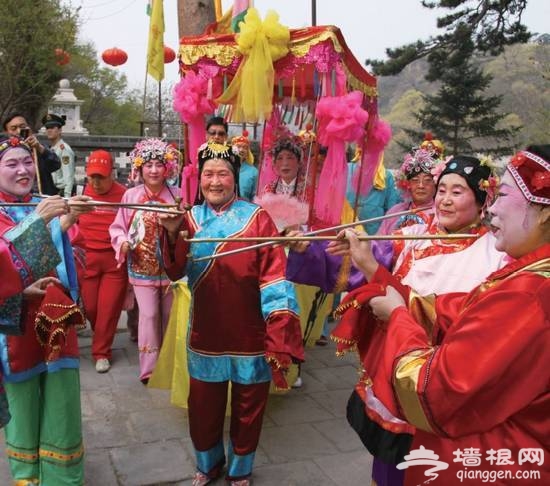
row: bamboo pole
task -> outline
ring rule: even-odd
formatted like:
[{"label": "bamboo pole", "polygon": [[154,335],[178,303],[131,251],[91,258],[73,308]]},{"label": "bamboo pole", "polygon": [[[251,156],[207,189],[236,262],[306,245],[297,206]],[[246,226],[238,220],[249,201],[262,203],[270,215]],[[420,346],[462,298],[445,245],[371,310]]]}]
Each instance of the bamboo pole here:
[{"label": "bamboo pole", "polygon": [[[195,238],[185,239],[186,242],[193,243],[212,243],[221,242],[225,243],[234,242],[274,242],[272,243],[285,242],[314,241],[342,241],[343,238],[336,236],[307,236],[283,236],[261,237],[239,237],[217,238]],[[428,240],[439,239],[444,240],[467,239],[475,239],[480,236],[477,234],[468,234],[456,233],[454,234],[445,234],[397,235],[358,235],[358,241],[364,241],[387,240]]]},{"label": "bamboo pole", "polygon": [[[304,234],[304,236],[311,236],[330,231],[336,231],[359,225],[368,223],[406,215],[413,214],[430,209],[432,208],[430,207],[417,208],[395,213],[353,222],[313,231]],[[272,245],[272,244],[277,243],[272,241],[264,242],[238,249],[232,250],[194,259],[195,262],[216,259],[225,256],[231,255]]]},{"label": "bamboo pole", "polygon": [[[69,201],[69,206],[86,206],[95,208],[98,207],[109,207],[114,208],[121,207],[145,211],[178,215],[184,215],[187,211],[176,210],[177,205],[159,205],[161,204],[150,205],[144,204],[144,205],[124,203],[110,203],[99,201]],[[0,207],[7,207],[14,206],[29,207],[36,206],[40,203],[34,202],[16,202],[10,203],[4,202],[0,202]]]}]

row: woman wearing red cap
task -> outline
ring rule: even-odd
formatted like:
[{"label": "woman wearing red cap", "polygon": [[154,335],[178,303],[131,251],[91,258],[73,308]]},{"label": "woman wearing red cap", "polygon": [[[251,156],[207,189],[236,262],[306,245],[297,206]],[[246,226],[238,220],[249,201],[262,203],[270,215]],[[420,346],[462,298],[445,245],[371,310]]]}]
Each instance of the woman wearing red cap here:
[{"label": "woman wearing red cap", "polygon": [[[384,296],[370,299],[370,306],[387,331],[380,371],[393,388],[395,404],[387,403],[405,420],[416,427],[412,452],[396,467],[405,471],[405,484],[415,485],[438,476],[441,483],[447,485],[464,484],[464,479],[476,479],[471,484],[480,484],[482,477],[474,475],[480,471],[495,484],[511,484],[514,479],[523,479],[525,484],[550,484],[550,421],[547,414],[550,409],[550,287],[548,277],[550,273],[550,145],[529,147],[512,158],[498,187],[498,198],[489,208],[496,249],[507,253],[515,261],[489,275],[483,283],[470,292],[423,297],[410,295],[407,302],[390,281],[383,285]],[[352,258],[359,265],[367,248],[352,231],[345,231],[350,241]],[[434,452],[438,457],[437,473],[433,463]],[[431,308],[429,313],[418,312]]]},{"label": "woman wearing red cap", "polygon": [[[128,278],[125,266],[119,267],[110,240],[109,227],[114,220],[116,212],[99,207],[93,212],[80,216],[79,227],[84,238],[86,251],[86,266],[82,284],[82,297],[86,313],[94,332],[92,343],[92,355],[96,362],[95,368],[99,374],[110,370],[111,348],[127,289]],[[103,149],[90,153],[86,166],[87,184],[83,193],[98,201],[119,203],[126,190],[124,186],[113,180],[113,164],[111,154]],[[97,311],[101,304],[101,312]]]}]

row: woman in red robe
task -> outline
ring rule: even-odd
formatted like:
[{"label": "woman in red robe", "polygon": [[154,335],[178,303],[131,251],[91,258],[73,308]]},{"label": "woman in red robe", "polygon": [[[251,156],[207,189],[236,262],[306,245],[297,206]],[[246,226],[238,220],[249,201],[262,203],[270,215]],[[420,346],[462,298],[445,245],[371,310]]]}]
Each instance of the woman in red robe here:
[{"label": "woman in red robe", "polygon": [[[547,278],[550,272],[550,145],[530,148],[516,155],[508,166],[498,189],[498,198],[489,209],[497,248],[516,260],[494,273],[470,293],[451,293],[434,298],[414,297],[407,302],[388,280],[385,286],[385,295],[370,299],[370,305],[376,316],[385,323],[387,335],[384,346],[380,372],[385,374],[394,391],[384,396],[385,406],[416,427],[411,453],[396,467],[406,470],[405,484],[418,484],[438,477],[445,485],[488,482],[501,485],[511,484],[517,479],[519,484],[550,484],[550,421],[548,413],[550,409],[550,286]],[[359,266],[365,247],[352,231],[346,230],[351,246],[352,257]],[[432,309],[432,313],[418,313],[419,308]],[[430,323],[429,314],[436,319]],[[433,325],[431,334],[426,328]]]},{"label": "woman in red robe", "polygon": [[[195,206],[183,217],[162,214],[159,218],[166,230],[163,260],[167,275],[175,281],[187,274],[192,300],[188,325],[187,359],[190,381],[188,405],[190,434],[198,467],[192,486],[204,486],[220,476],[227,457],[227,480],[234,486],[248,486],[260,433],[271,380],[279,388],[288,388],[283,372],[294,361],[303,361],[303,350],[293,286],[285,279],[286,256],[282,247],[267,247],[218,258],[216,254],[248,246],[241,242],[187,242],[181,236],[181,230],[195,238],[224,238],[232,236],[275,236],[277,229],[266,211],[257,205],[238,198],[237,186],[239,163],[228,145],[209,142],[199,150],[199,192]],[[231,382],[231,413],[228,447],[224,449],[223,428],[229,382]]]}]

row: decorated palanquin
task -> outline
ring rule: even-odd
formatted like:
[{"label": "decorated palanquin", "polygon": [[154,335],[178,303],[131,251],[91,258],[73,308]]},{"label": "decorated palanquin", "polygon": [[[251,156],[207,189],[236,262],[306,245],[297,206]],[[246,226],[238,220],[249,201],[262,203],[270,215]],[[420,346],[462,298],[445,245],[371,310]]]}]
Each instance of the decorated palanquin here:
[{"label": "decorated palanquin", "polygon": [[[276,88],[273,99],[274,103],[288,104],[293,99],[299,103],[317,100],[322,89],[329,90],[332,96],[336,95],[336,72],[344,72],[347,91],[360,90],[365,96],[365,107],[373,116],[376,112],[377,90],[376,78],[365,70],[350,51],[339,28],[332,26],[316,26],[299,29],[290,29],[290,40],[288,44],[288,53],[274,62]],[[205,73],[211,79],[219,79],[227,83],[228,79],[234,76],[243,58],[235,40],[235,34],[205,34],[198,36],[182,37],[180,41],[179,54],[179,63],[183,75],[189,70]]]},{"label": "decorated palanquin", "polygon": [[[305,141],[303,161],[311,190],[309,224],[313,218],[328,225],[339,223],[345,197],[347,167],[345,153],[346,144],[352,141],[365,148],[365,158],[371,161],[370,166],[376,166],[380,153],[375,142],[370,151],[368,140],[377,123],[377,93],[376,78],[365,70],[350,51],[340,30],[334,26],[320,26],[290,30],[279,24],[277,15],[271,12],[262,21],[255,9],[249,9],[239,34],[207,34],[180,38],[179,59],[182,80],[176,89],[174,107],[188,127],[188,158],[184,173],[182,189],[184,199],[192,203],[196,190],[197,161],[194,156],[199,145],[204,142],[204,116],[215,113],[229,122],[263,124],[260,131],[262,137],[258,188],[260,192],[274,177],[269,150],[283,125],[290,133],[298,134],[311,125],[316,133],[317,142],[328,149],[322,167],[317,165],[317,144],[312,149]],[[371,167],[365,178],[372,177],[375,167]]]},{"label": "decorated palanquin", "polygon": [[[332,25],[291,30],[279,24],[277,15],[270,12],[263,21],[255,9],[249,9],[238,34],[209,33],[180,39],[179,62],[182,79],[174,89],[174,107],[187,127],[185,165],[182,180],[182,198],[192,204],[197,192],[198,170],[197,150],[205,140],[205,118],[215,114],[230,122],[254,125],[252,133],[261,138],[257,202],[267,210],[278,225],[274,209],[286,216],[286,223],[303,223],[310,229],[319,229],[339,224],[344,206],[347,178],[346,144],[353,141],[363,149],[364,166],[371,171],[365,175],[365,180],[371,180],[383,146],[377,142],[377,91],[376,78],[367,72],[351,53],[340,30]],[[281,137],[291,135],[302,139],[301,174],[296,179],[296,186],[307,185],[306,190],[294,191],[297,197],[287,197],[286,206],[279,200],[263,197],[262,189],[271,186],[276,176],[272,162],[273,148]],[[312,342],[319,337],[324,319],[332,306],[332,298],[322,299],[315,313],[308,312],[317,297],[315,287],[297,289],[303,329],[313,325],[304,337],[310,336]],[[160,370],[153,375],[151,383],[167,387],[173,379],[170,374]],[[177,342],[186,340],[182,326],[177,329]],[[185,403],[185,389],[180,397],[173,395],[174,402]],[[182,293],[180,308],[187,308],[188,301]],[[324,147],[327,156],[321,160],[319,146]],[[307,205],[307,211],[301,211],[300,203]],[[174,348],[176,354],[184,348],[180,345]],[[181,357],[176,356],[175,363],[181,363]],[[182,376],[174,380],[182,384]],[[308,313],[316,322],[309,322]],[[172,359],[163,360],[161,353],[160,364]]]}]

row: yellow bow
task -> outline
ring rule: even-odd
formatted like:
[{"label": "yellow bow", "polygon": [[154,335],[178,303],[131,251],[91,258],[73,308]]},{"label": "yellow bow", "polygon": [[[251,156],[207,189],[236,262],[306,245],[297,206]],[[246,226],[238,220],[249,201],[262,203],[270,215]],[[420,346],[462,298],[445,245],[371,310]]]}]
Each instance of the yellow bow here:
[{"label": "yellow bow", "polygon": [[244,57],[235,76],[225,91],[216,101],[221,104],[233,104],[233,112],[232,121],[253,123],[269,118],[271,114],[274,83],[274,73],[273,62],[288,54],[288,46],[290,39],[290,33],[288,28],[280,24],[278,14],[272,11],[268,12],[262,24],[258,11],[254,8],[250,8],[247,13],[236,37],[237,47]]}]

